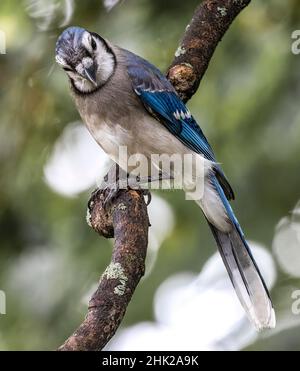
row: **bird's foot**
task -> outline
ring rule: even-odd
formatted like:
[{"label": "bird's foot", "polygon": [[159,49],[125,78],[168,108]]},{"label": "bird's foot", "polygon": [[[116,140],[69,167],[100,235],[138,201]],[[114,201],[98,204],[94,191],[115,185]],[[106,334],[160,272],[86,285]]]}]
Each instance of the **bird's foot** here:
[{"label": "bird's foot", "polygon": [[103,206],[106,211],[108,211],[116,199],[120,191],[120,187],[118,183],[118,182],[113,185],[105,189],[105,198],[103,202]]},{"label": "bird's foot", "polygon": [[116,198],[120,190],[120,189],[124,189],[120,186],[120,179],[124,179],[125,175],[124,176],[125,172],[120,168],[118,164],[114,164],[109,171],[105,176],[101,185],[92,193],[90,201],[99,196],[102,195],[102,204],[105,211],[109,210]]},{"label": "bird's foot", "polygon": [[103,195],[102,198],[102,204],[105,211],[108,211],[110,207],[111,207],[117,196],[120,190],[120,189],[117,184],[116,185],[108,187],[100,187],[95,189],[92,193],[88,202],[88,206],[89,210],[92,210],[95,200],[99,198]]},{"label": "bird's foot", "polygon": [[146,205],[149,206],[152,200],[152,197],[149,189],[149,185],[154,182],[167,180],[170,181],[175,180],[172,176],[160,173],[156,176],[147,176],[143,177],[137,176],[132,176],[125,174],[122,170],[117,167],[117,177],[113,178],[112,175],[115,176],[115,168],[110,170],[110,171],[106,176],[102,185],[93,192],[89,201],[89,208],[91,209],[93,200],[101,195],[100,194],[104,195],[104,201],[102,201],[103,206],[106,211],[110,208],[121,190],[127,190],[125,189],[135,190],[141,192],[146,199]]},{"label": "bird's foot", "polygon": [[152,198],[150,191],[148,189],[144,189],[138,182],[134,182],[131,179],[130,184],[128,183],[125,189],[122,183],[121,185],[119,181],[114,184],[111,184],[108,186],[98,188],[93,191],[90,198],[88,205],[89,209],[91,210],[94,200],[100,196],[100,194],[104,195],[104,200],[102,201],[102,205],[107,212],[116,199],[120,191],[120,190],[124,189],[135,190],[139,192],[147,198],[146,205],[149,206],[151,202]]}]

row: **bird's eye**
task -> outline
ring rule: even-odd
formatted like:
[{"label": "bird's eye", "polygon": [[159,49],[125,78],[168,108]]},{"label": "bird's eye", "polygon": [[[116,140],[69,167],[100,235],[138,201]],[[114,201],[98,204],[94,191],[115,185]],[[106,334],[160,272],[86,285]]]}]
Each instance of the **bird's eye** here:
[{"label": "bird's eye", "polygon": [[94,51],[97,49],[97,44],[94,38],[92,36],[91,41],[91,46]]}]

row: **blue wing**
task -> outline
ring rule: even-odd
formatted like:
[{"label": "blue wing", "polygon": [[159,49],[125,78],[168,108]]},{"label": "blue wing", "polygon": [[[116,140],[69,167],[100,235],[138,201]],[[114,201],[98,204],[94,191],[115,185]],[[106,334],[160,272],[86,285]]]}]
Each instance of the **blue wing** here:
[{"label": "blue wing", "polygon": [[[176,137],[191,150],[203,155],[207,159],[216,163],[216,159],[212,149],[201,129],[185,105],[179,97],[173,86],[157,68],[145,60],[125,50],[127,60],[127,70],[132,83],[133,88],[135,92],[140,98],[146,109],[172,133]],[[234,194],[224,174],[219,166],[215,163],[214,167],[217,177],[228,198],[233,200]]]},{"label": "blue wing", "polygon": [[186,107],[177,94],[174,88],[158,69],[145,60],[133,54],[128,53],[127,64],[128,73],[131,79],[134,91],[139,96],[147,110],[153,115],[174,135],[189,148],[194,151],[203,155],[207,159],[214,162],[216,161],[213,151],[202,131]]}]

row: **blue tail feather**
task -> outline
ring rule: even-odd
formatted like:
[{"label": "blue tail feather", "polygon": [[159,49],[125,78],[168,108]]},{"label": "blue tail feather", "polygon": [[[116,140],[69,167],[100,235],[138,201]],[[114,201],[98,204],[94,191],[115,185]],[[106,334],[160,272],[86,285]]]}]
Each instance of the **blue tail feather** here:
[{"label": "blue tail feather", "polygon": [[209,221],[208,222],[217,243],[220,253],[237,294],[250,319],[259,331],[264,328],[271,328],[275,326],[275,315],[269,293],[266,285],[252,254],[241,227],[221,186],[216,177],[212,176],[211,181],[224,206],[228,217],[232,225],[232,230],[226,233],[220,230]]}]

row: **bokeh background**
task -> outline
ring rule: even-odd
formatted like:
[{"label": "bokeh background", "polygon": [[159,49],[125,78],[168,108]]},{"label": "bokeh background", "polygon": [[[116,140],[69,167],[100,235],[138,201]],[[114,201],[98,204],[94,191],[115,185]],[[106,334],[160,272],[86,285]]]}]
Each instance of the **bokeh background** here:
[{"label": "bokeh background", "polygon": [[[300,57],[291,52],[292,32],[300,28],[300,8],[297,0],[266,0],[253,2],[236,20],[217,50],[198,92],[189,103],[190,108],[210,140],[237,194],[234,207],[272,292],[278,319],[277,329],[257,335],[245,318],[217,254],[215,244],[199,209],[180,192],[157,192],[150,207],[151,231],[146,276],[137,289],[120,330],[106,349],[140,350],[241,350],[300,350],[300,306],[296,299],[300,297],[300,206],[300,173],[299,169],[300,147]],[[200,0],[127,0],[121,1],[105,0],[0,0],[0,29],[6,38],[6,54],[0,56],[0,288],[6,295],[6,315],[0,315],[0,350],[49,350],[57,348],[82,320],[86,312],[88,299],[110,259],[112,243],[100,238],[86,225],[85,217],[87,200],[105,166],[105,156],[91,138],[82,124],[71,100],[65,75],[54,63],[55,41],[65,26],[79,25],[99,33],[113,42],[144,56],[165,72],[172,59],[180,38]]]}]

